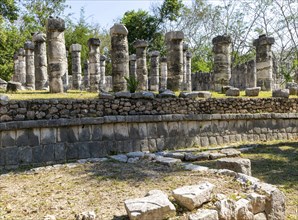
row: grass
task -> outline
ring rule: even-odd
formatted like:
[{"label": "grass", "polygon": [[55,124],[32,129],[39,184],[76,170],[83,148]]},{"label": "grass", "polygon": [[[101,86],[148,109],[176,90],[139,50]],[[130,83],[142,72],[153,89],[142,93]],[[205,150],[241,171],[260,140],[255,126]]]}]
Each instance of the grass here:
[{"label": "grass", "polygon": [[[258,145],[258,147],[251,150],[242,154],[242,156],[251,160],[252,171],[252,175],[260,179],[265,182],[276,185],[285,193],[287,202],[286,209],[287,219],[292,220],[298,220],[298,142],[270,142],[268,143],[263,143]],[[215,167],[215,161],[203,161],[201,162],[197,162],[198,164],[207,166],[211,167]],[[248,145],[238,146],[243,147]]]},{"label": "grass", "polygon": [[[37,91],[33,91],[25,90],[23,91],[19,91],[15,93],[7,93],[4,91],[0,91],[0,93],[2,93],[7,94],[11,101],[12,100],[22,100],[43,99],[94,99],[98,97],[98,93],[92,93],[85,91],[74,90],[70,90],[66,93],[62,93],[52,94],[47,91],[41,90]],[[272,97],[272,92],[262,91],[261,91],[258,97],[249,97],[250,98],[268,98]],[[227,96],[224,94],[219,93],[215,92],[211,92],[212,94],[212,98],[234,98],[236,97]],[[245,95],[245,91],[241,91],[240,96],[235,98],[249,98]],[[176,96],[179,96],[180,92],[181,91],[177,91],[175,92]],[[290,98],[297,98],[297,96],[290,96]]]},{"label": "grass", "polygon": [[57,93],[53,94],[43,90],[31,91],[26,90],[22,91],[19,91],[15,93],[7,93],[8,96],[10,100],[22,100],[41,99],[94,99],[98,97],[98,93],[92,93],[84,91],[74,90],[70,90],[66,93]]}]

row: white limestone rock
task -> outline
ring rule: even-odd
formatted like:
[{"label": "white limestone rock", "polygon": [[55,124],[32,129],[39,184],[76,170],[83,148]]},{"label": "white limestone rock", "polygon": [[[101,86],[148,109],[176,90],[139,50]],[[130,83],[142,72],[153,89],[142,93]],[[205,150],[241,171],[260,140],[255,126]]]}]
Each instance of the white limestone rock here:
[{"label": "white limestone rock", "polygon": [[199,209],[195,214],[191,214],[189,217],[189,220],[218,220],[218,212],[216,210],[204,209]]},{"label": "white limestone rock", "polygon": [[173,196],[178,203],[182,206],[187,208],[189,210],[193,210],[196,208],[201,206],[202,204],[211,200],[212,193],[214,186],[214,185],[208,182],[205,182],[198,185],[193,185],[181,187],[174,190],[173,191]]},{"label": "white limestone rock", "polygon": [[96,215],[94,211],[89,211],[87,212],[83,212],[79,214],[75,215],[76,220],[94,220],[96,219]]},{"label": "white limestone rock", "polygon": [[178,159],[167,157],[158,156],[154,159],[156,159],[156,162],[166,165],[171,167],[172,166],[174,165],[183,162],[179,159]]},{"label": "white limestone rock", "polygon": [[130,220],[154,220],[162,220],[176,215],[176,211],[175,207],[169,200],[166,194],[158,190],[153,190],[155,191],[150,191],[148,196],[141,198],[131,199],[127,200],[124,202],[126,210]]},{"label": "white limestone rock", "polygon": [[184,164],[184,169],[192,171],[201,172],[206,171],[210,168],[204,166],[196,165],[189,163],[191,164]]},{"label": "white limestone rock", "polygon": [[239,199],[235,204],[235,211],[236,219],[243,220],[254,220],[254,216],[252,212],[250,212],[250,208],[249,206],[250,204],[248,200],[244,199]]},{"label": "white limestone rock", "polygon": [[229,169],[236,172],[243,173],[247,175],[251,175],[251,163],[249,159],[239,158],[224,158],[217,160],[216,165],[218,169]]},{"label": "white limestone rock", "polygon": [[126,163],[128,161],[128,157],[125,155],[123,154],[120,154],[116,155],[110,156],[110,158],[117,161]]},{"label": "white limestone rock", "polygon": [[250,202],[251,207],[252,209],[252,213],[255,214],[262,212],[266,211],[265,210],[266,202],[266,196],[255,193],[252,193],[248,195],[247,198]]},{"label": "white limestone rock", "polygon": [[235,149],[231,148],[225,148],[227,149],[223,149],[219,152],[223,154],[224,154],[228,157],[233,157],[240,156],[241,152]]},{"label": "white limestone rock", "polygon": [[217,201],[215,204],[216,209],[218,212],[219,220],[230,220],[235,219],[235,206],[236,206],[234,201],[232,200],[226,199],[222,199],[224,200]]}]

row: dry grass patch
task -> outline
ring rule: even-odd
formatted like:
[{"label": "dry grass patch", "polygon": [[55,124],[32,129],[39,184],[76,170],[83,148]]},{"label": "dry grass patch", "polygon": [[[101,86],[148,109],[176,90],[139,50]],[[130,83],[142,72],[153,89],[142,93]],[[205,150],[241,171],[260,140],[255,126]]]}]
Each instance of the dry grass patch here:
[{"label": "dry grass patch", "polygon": [[[124,203],[125,199],[141,197],[145,196],[148,191],[154,189],[159,189],[164,191],[170,195],[172,190],[185,185],[196,184],[204,181],[208,181],[216,185],[215,189],[215,193],[223,193],[232,197],[238,194],[238,190],[245,191],[241,186],[230,177],[221,176],[221,177],[211,174],[184,171],[181,167],[169,167],[145,161],[141,161],[135,164],[125,164],[112,161],[108,161],[95,164],[89,164],[79,165],[74,168],[66,168],[65,166],[37,172],[27,172],[11,173],[7,176],[0,176],[0,187],[1,191],[0,200],[0,216],[4,219],[12,219],[16,220],[31,219],[41,219],[47,214],[53,214],[60,220],[74,219],[75,213],[94,210],[100,218],[105,220],[110,219],[116,220],[127,219]],[[174,219],[186,220],[188,216],[181,214],[181,209],[178,209],[178,217]]]}]

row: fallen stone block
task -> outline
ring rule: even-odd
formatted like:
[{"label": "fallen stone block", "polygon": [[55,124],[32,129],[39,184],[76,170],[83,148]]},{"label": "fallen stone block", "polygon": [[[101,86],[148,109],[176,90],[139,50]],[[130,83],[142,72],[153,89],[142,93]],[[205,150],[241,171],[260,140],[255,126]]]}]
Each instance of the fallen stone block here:
[{"label": "fallen stone block", "polygon": [[110,158],[117,161],[126,163],[128,159],[128,157],[126,155],[122,154],[117,154],[119,155],[114,155],[110,156]]},{"label": "fallen stone block", "polygon": [[235,201],[228,199],[222,199],[224,200],[217,201],[215,204],[216,210],[218,211],[218,215],[220,220],[229,220],[236,219],[235,216],[235,210],[236,204],[235,206]]},{"label": "fallen stone block", "polygon": [[226,154],[216,152],[212,152],[211,154],[210,152],[210,159],[213,160],[221,158],[226,157]]},{"label": "fallen stone block", "polygon": [[196,99],[198,97],[198,93],[196,92],[180,92],[179,97],[182,98]]},{"label": "fallen stone block", "polygon": [[207,99],[212,97],[212,93],[208,91],[199,91],[198,90],[197,95],[199,98],[203,98]]},{"label": "fallen stone block", "polygon": [[218,220],[218,212],[216,210],[204,209],[199,209],[195,214],[191,214],[189,217],[189,220]]},{"label": "fallen stone block", "polygon": [[230,88],[234,88],[231,86],[222,86],[221,92],[222,94],[226,94],[226,91],[230,89]]},{"label": "fallen stone block", "polygon": [[160,163],[171,167],[172,166],[174,165],[183,162],[179,159],[178,159],[167,157],[157,156],[155,159],[157,163]]},{"label": "fallen stone block", "polygon": [[176,98],[176,96],[174,92],[170,90],[167,89],[163,91],[156,96],[159,98]]},{"label": "fallen stone block", "polygon": [[137,152],[130,152],[126,154],[129,158],[140,157],[138,158],[143,158],[145,155],[145,153],[140,151],[135,151]]},{"label": "fallen stone block", "polygon": [[184,164],[184,168],[187,170],[199,172],[207,171],[209,168],[204,166],[196,165],[189,163],[191,164]]},{"label": "fallen stone block", "polygon": [[154,220],[162,220],[176,215],[176,211],[175,207],[169,200],[165,193],[162,192],[158,190],[150,191],[148,196],[141,198],[131,199],[127,200],[124,202],[126,210],[130,220]]},{"label": "fallen stone block", "polygon": [[251,175],[251,163],[249,159],[239,158],[223,158],[218,160],[217,159],[216,165],[218,169],[229,169],[236,172],[241,173],[243,173],[247,175]]},{"label": "fallen stone block", "polygon": [[239,96],[240,96],[240,90],[237,88],[230,88],[226,91],[225,95],[228,96],[236,96],[234,97]]},{"label": "fallen stone block", "polygon": [[193,154],[191,153],[185,154],[185,161],[193,161],[208,160],[210,157],[210,153],[209,151],[205,151],[207,152],[203,152],[198,154]]},{"label": "fallen stone block", "polygon": [[273,90],[272,93],[272,97],[276,97],[289,98],[290,92],[289,94],[289,89],[276,89],[278,90]]},{"label": "fallen stone block", "polygon": [[154,99],[155,97],[154,93],[147,91],[142,91],[140,92],[132,93],[131,96],[132,98],[137,99]]},{"label": "fallen stone block", "polygon": [[252,212],[250,212],[249,207],[249,201],[245,199],[239,199],[235,204],[235,213],[236,219],[247,220],[254,220],[254,216]]},{"label": "fallen stone block", "polygon": [[265,208],[265,212],[267,216],[268,220],[284,220],[285,218],[285,197],[283,193],[279,189],[272,185],[266,183],[258,182],[257,182],[254,187],[257,192],[263,193],[267,196]]},{"label": "fallen stone block", "polygon": [[231,148],[226,148],[228,149],[224,149],[220,150],[220,153],[224,154],[228,157],[235,157],[240,156],[241,152],[235,149]]},{"label": "fallen stone block", "polygon": [[116,98],[131,98],[131,93],[129,92],[116,92],[115,95]]},{"label": "fallen stone block", "polygon": [[253,87],[251,88],[246,88],[245,91],[245,95],[251,97],[259,96],[259,93],[261,89],[261,87]]},{"label": "fallen stone block", "polygon": [[103,92],[99,92],[99,98],[102,99],[114,99],[115,97],[115,96],[109,93]]},{"label": "fallen stone block", "polygon": [[168,153],[166,153],[162,156],[167,157],[169,157],[182,160],[184,159],[185,155],[184,153],[172,152],[174,153],[170,152]]},{"label": "fallen stone block", "polygon": [[255,193],[252,193],[248,195],[247,198],[250,202],[251,207],[252,209],[252,213],[255,214],[262,212],[266,211],[265,210],[266,202],[266,196]]},{"label": "fallen stone block", "polygon": [[174,190],[173,191],[173,196],[177,202],[178,203],[189,210],[193,210],[196,208],[201,206],[202,204],[210,201],[212,196],[212,192],[214,187],[214,185],[208,182],[206,182],[201,184],[181,187]]}]

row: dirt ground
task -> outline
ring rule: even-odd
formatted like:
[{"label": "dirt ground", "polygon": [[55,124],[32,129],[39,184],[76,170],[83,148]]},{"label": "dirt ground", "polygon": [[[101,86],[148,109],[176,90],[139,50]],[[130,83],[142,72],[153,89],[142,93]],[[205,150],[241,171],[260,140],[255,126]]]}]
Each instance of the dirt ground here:
[{"label": "dirt ground", "polygon": [[[27,219],[42,220],[46,214],[55,215],[58,220],[74,219],[75,214],[85,211],[95,211],[99,219],[107,220],[111,219],[115,220],[128,219],[124,206],[124,200],[132,198],[136,198],[145,196],[147,192],[153,189],[159,189],[171,195],[171,190],[185,185],[196,184],[201,182],[208,181],[216,185],[215,189],[215,193],[222,193],[234,198],[242,195],[246,191],[233,178],[211,174],[193,172],[184,170],[180,167],[169,167],[146,161],[141,161],[134,164],[126,164],[113,161],[107,161],[94,164],[80,164],[74,167],[59,166],[55,168],[43,169],[36,171],[21,171],[0,176],[0,219],[27,220]],[[185,210],[178,209],[178,216],[174,219],[186,220],[189,213],[185,214]],[[170,196],[170,201],[174,199]]]}]

